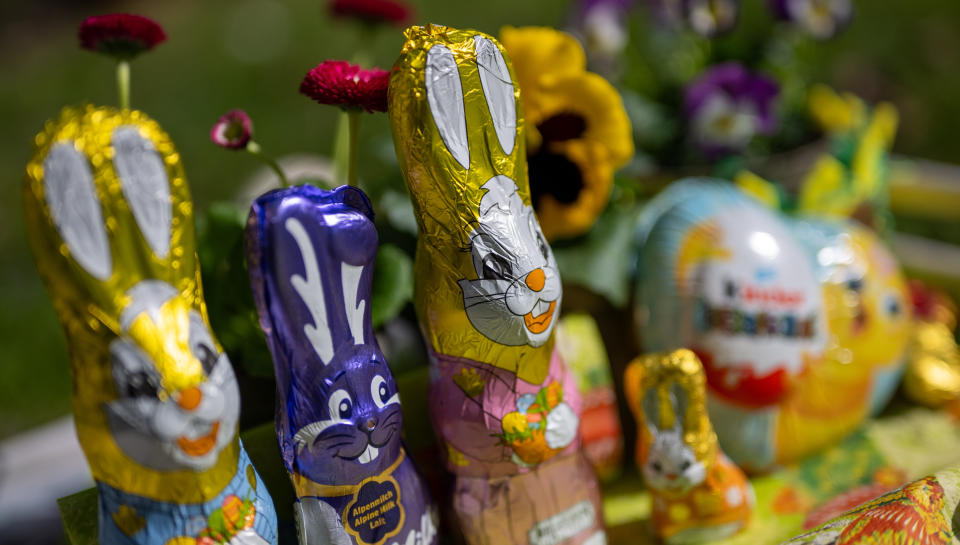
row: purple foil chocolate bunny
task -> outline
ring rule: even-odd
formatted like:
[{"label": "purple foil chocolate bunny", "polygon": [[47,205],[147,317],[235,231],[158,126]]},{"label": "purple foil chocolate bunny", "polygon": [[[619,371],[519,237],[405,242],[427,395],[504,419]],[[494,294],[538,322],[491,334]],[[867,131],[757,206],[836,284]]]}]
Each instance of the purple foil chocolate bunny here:
[{"label": "purple foil chocolate bunny", "polygon": [[401,444],[401,409],[396,384],[375,339],[370,318],[370,293],[374,260],[378,245],[371,204],[360,190],[346,186],[330,191],[304,185],[266,193],[253,204],[247,227],[247,251],[251,282],[263,328],[273,356],[277,381],[277,430],[282,456],[298,496],[296,508],[301,544],[429,545],[436,542],[436,512],[424,484]]}]

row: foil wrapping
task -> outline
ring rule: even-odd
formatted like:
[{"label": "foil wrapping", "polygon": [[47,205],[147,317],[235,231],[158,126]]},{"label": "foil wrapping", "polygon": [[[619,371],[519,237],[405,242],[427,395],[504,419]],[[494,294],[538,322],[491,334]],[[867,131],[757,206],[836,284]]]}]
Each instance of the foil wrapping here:
[{"label": "foil wrapping", "polygon": [[602,482],[612,482],[621,474],[624,442],[617,403],[617,394],[605,346],[598,326],[594,318],[585,312],[563,315],[557,333],[557,344],[558,350],[570,367],[577,379],[578,388],[583,398],[580,430],[581,440],[585,454]]},{"label": "foil wrapping", "polygon": [[669,353],[652,354],[639,357],[630,364],[625,372],[624,383],[628,404],[637,421],[638,433],[636,453],[638,465],[653,498],[651,518],[655,534],[669,542],[691,535],[707,536],[711,539],[720,539],[739,531],[748,524],[752,511],[753,491],[743,472],[722,453],[707,413],[706,376],[700,361],[691,350],[680,349]]},{"label": "foil wrapping", "polygon": [[407,29],[401,54],[391,73],[388,97],[390,120],[399,161],[413,201],[419,228],[415,270],[415,306],[431,357],[430,407],[433,424],[444,453],[448,470],[457,476],[452,504],[468,543],[567,544],[604,539],[597,482],[580,449],[578,432],[581,403],[574,376],[554,349],[554,332],[563,295],[557,265],[532,210],[526,168],[524,126],[515,74],[504,51],[495,39],[480,32],[429,25]]},{"label": "foil wrapping", "polygon": [[[231,365],[211,331],[202,294],[193,223],[193,206],[179,156],[167,134],[142,112],[87,106],[65,109],[36,136],[24,183],[24,211],[30,245],[67,337],[73,385],[73,405],[78,437],[100,491],[101,542],[118,542],[110,535],[123,535],[137,543],[163,543],[175,537],[193,538],[214,533],[226,539],[242,533],[262,542],[277,542],[273,503],[238,441],[239,392]],[[212,528],[211,516],[231,520],[230,528]]]},{"label": "foil wrapping", "polygon": [[306,185],[268,192],[253,202],[246,233],[248,266],[261,323],[273,356],[277,381],[277,434],[283,460],[299,498],[296,506],[302,543],[347,543],[373,545],[385,542],[429,545],[437,542],[437,511],[401,440],[401,403],[396,383],[374,336],[371,320],[370,293],[378,241],[370,203],[361,190],[345,186],[331,192]]},{"label": "foil wrapping", "polygon": [[791,219],[771,211],[727,183],[704,179],[678,180],[645,207],[639,222],[640,260],[636,314],[646,351],[663,351],[683,347],[694,350],[706,370],[710,419],[728,455],[747,471],[760,472],[798,460],[842,439],[888,401],[902,374],[911,319],[904,277],[895,259],[871,231],[852,222],[826,221],[810,218]]},{"label": "foil wrapping", "polygon": [[960,352],[953,332],[947,324],[937,321],[919,320],[913,328],[910,350],[910,360],[904,376],[904,389],[913,401],[929,407],[940,407],[960,398]]}]

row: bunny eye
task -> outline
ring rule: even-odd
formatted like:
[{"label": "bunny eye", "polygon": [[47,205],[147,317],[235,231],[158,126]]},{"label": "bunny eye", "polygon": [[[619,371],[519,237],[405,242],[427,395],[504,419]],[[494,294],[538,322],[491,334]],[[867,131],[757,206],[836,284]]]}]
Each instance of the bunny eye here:
[{"label": "bunny eye", "polygon": [[392,403],[399,403],[399,398],[397,393],[395,393],[391,396],[389,387],[386,380],[381,375],[376,375],[371,383],[371,394],[374,401],[378,408],[382,408]]},{"label": "bunny eye", "polygon": [[680,467],[681,471],[686,471],[691,465],[691,464],[688,460],[684,460],[681,464],[682,465]]},{"label": "bunny eye", "polygon": [[125,395],[131,398],[150,397],[155,398],[158,396],[159,386],[154,376],[146,371],[138,371],[127,377],[127,381],[125,391]]},{"label": "bunny eye", "polygon": [[508,260],[497,254],[491,253],[484,257],[482,261],[482,278],[487,279],[507,279],[512,276],[512,268]]},{"label": "bunny eye", "polygon": [[658,473],[662,472],[662,467],[660,463],[655,461],[651,464],[653,469]]},{"label": "bunny eye", "polygon": [[858,293],[863,290],[863,279],[858,277],[859,278],[852,278],[847,281],[847,289]]},{"label": "bunny eye", "polygon": [[549,261],[549,248],[536,222],[535,217],[531,210],[528,216],[528,227],[533,237],[544,260]]},{"label": "bunny eye", "polygon": [[122,339],[118,339],[110,346],[111,367],[114,380],[119,394],[124,397],[131,398],[158,398],[160,390],[160,380],[156,373],[151,369],[151,364],[143,352]]},{"label": "bunny eye", "polygon": [[214,344],[210,333],[199,314],[195,312],[191,312],[190,319],[190,335],[191,349],[195,357],[201,362],[205,374],[209,376],[215,367],[220,358],[220,354]]},{"label": "bunny eye", "polygon": [[219,358],[219,354],[211,347],[205,344],[199,344],[196,349],[198,357],[203,367],[205,374],[209,376],[213,369],[214,369]]},{"label": "bunny eye", "polygon": [[902,299],[897,293],[890,293],[885,298],[883,304],[883,310],[889,318],[895,319],[900,317],[904,312],[904,307]]},{"label": "bunny eye", "polygon": [[549,260],[549,247],[546,242],[542,234],[539,230],[535,230],[537,242],[539,248],[544,260]]},{"label": "bunny eye", "polygon": [[439,133],[447,149],[458,163],[464,168],[469,168],[470,161],[463,94],[459,71],[453,53],[445,46],[437,44],[428,51],[425,70],[425,83],[430,110]]},{"label": "bunny eye", "polygon": [[331,420],[346,420],[352,416],[353,402],[346,390],[341,389],[335,391],[330,397],[328,404]]}]

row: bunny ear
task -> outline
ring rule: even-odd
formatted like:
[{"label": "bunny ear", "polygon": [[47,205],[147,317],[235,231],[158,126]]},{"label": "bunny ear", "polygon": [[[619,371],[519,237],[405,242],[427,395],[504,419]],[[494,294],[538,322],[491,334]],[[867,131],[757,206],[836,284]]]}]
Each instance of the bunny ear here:
[{"label": "bunny ear", "polygon": [[334,190],[334,197],[341,202],[361,212],[370,220],[374,220],[374,212],[369,198],[359,189],[348,185],[344,185]]},{"label": "bunny ear", "polygon": [[504,58],[498,47],[488,38],[478,35],[473,38],[481,85],[501,148],[506,155],[510,155],[514,149],[517,123],[516,104],[513,82]]},{"label": "bunny ear", "polygon": [[299,219],[295,217],[288,217],[284,223],[285,228],[295,241],[299,249],[305,269],[306,276],[296,274],[290,277],[290,282],[310,312],[313,322],[304,325],[304,333],[324,365],[328,365],[332,360],[334,355],[334,347],[330,325],[327,314],[324,292],[316,255],[313,244],[308,233]]},{"label": "bunny ear", "polygon": [[642,407],[645,417],[647,425],[651,432],[655,434],[659,430],[660,422],[660,406],[658,390],[655,386],[648,389],[645,393],[642,402]]},{"label": "bunny ear", "polygon": [[102,211],[97,196],[92,173],[87,158],[76,149],[70,140],[53,145],[43,162],[43,183],[45,199],[53,222],[76,263],[98,280],[107,280],[112,274],[112,260]]},{"label": "bunny ear", "polygon": [[111,139],[115,154],[113,160],[116,172],[125,198],[129,204],[135,220],[151,250],[158,258],[163,259],[168,255],[171,241],[172,207],[170,187],[166,169],[153,143],[141,135],[139,129],[134,126],[121,126],[114,131]]},{"label": "bunny ear", "polygon": [[670,387],[670,392],[671,404],[674,410],[674,427],[680,429],[684,426],[688,404],[688,398],[686,390],[679,384],[673,383]]},{"label": "bunny ear", "polygon": [[428,50],[425,71],[425,84],[429,106],[436,126],[447,149],[458,163],[465,169],[469,169],[470,155],[467,136],[466,117],[461,79],[458,67],[453,54],[445,45],[437,44]]}]

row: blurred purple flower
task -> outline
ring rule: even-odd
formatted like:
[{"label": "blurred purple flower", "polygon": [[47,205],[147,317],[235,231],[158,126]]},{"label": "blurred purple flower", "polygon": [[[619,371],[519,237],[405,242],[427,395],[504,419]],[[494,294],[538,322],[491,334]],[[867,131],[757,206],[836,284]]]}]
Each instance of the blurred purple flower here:
[{"label": "blurred purple flower", "polygon": [[634,0],[581,0],[579,7],[578,19],[575,24],[579,29],[585,48],[590,55],[598,55],[603,57],[618,56],[626,46],[629,39],[627,27],[627,17],[634,4]]},{"label": "blurred purple flower", "polygon": [[228,112],[221,117],[210,130],[210,138],[215,144],[228,149],[241,149],[245,148],[252,138],[252,122],[249,116],[243,110],[237,109]]},{"label": "blurred purple flower", "polygon": [[682,14],[688,26],[697,33],[703,36],[712,37],[731,30],[736,25],[739,14],[740,6],[739,0],[682,0]]},{"label": "blurred purple flower", "polygon": [[806,33],[818,39],[827,39],[833,37],[851,21],[854,10],[852,0],[770,0],[770,7],[778,17],[792,22]]},{"label": "blurred purple flower", "polygon": [[614,8],[624,13],[630,11],[636,2],[636,0],[582,0],[580,3],[581,12],[585,13],[597,7]]},{"label": "blurred purple flower", "polygon": [[779,93],[779,87],[775,81],[761,75],[752,74],[736,61],[712,66],[687,87],[685,97],[685,109],[692,137],[705,153],[712,157],[742,150],[747,146],[756,134],[770,134],[776,130],[775,101]]},{"label": "blurred purple flower", "polygon": [[662,26],[673,28],[680,28],[683,24],[683,5],[684,0],[648,0],[647,4],[650,12],[655,20]]}]

